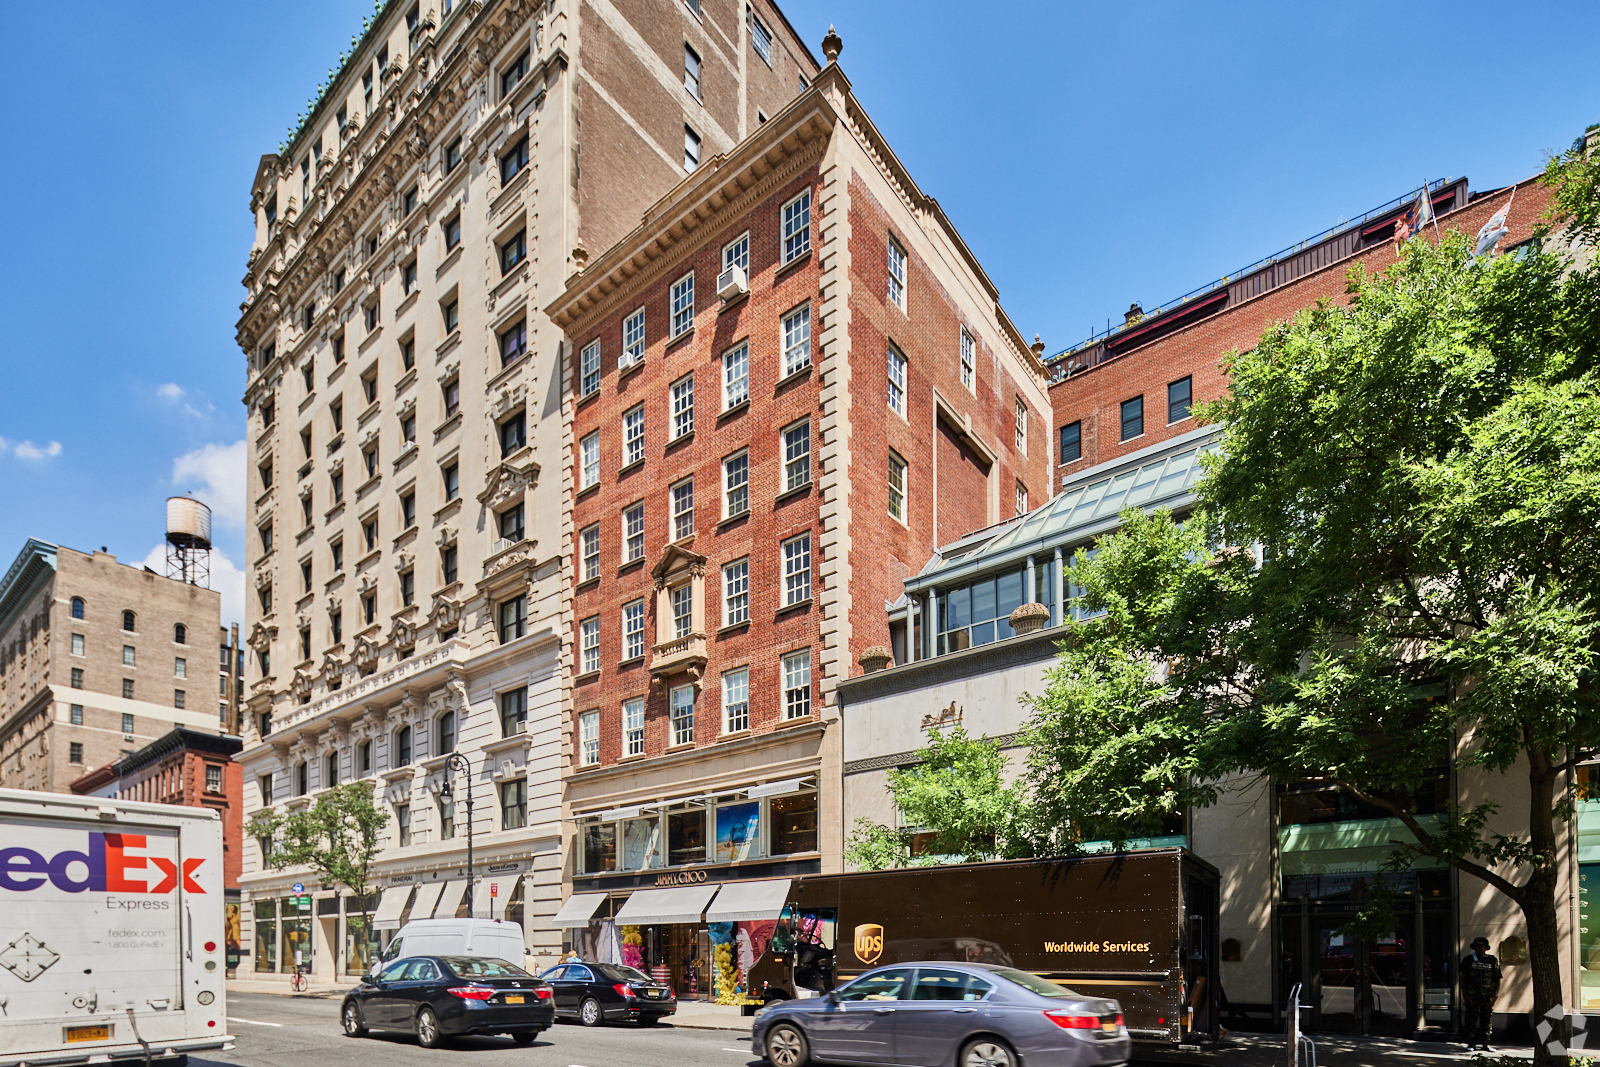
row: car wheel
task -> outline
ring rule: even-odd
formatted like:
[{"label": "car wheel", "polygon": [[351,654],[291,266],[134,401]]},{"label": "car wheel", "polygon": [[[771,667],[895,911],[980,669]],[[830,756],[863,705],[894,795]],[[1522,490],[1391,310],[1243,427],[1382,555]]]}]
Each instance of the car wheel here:
[{"label": "car wheel", "polygon": [[807,1040],[797,1027],[787,1024],[779,1024],[772,1029],[766,1040],[766,1057],[773,1067],[804,1067],[810,1057]]},{"label": "car wheel", "polygon": [[981,1037],[968,1042],[962,1049],[957,1061],[957,1067],[1017,1067],[1017,1060],[1015,1055],[1007,1045],[997,1039],[989,1037]]},{"label": "car wheel", "polygon": [[512,1039],[516,1045],[521,1046],[529,1045],[538,1037],[538,1032],[520,1032],[512,1035]]},{"label": "car wheel", "polygon": [[358,1005],[352,1001],[344,1005],[342,1013],[342,1024],[344,1033],[349,1037],[358,1038],[365,1037],[368,1033],[368,1028],[364,1025]]},{"label": "car wheel", "polygon": [[597,1000],[588,997],[582,1002],[579,1014],[581,1023],[585,1026],[591,1027],[599,1025],[602,1020],[601,1008]]},{"label": "car wheel", "polygon": [[419,1044],[423,1047],[429,1049],[438,1049],[444,1044],[444,1037],[437,1016],[431,1008],[423,1007],[418,1013],[416,1021],[416,1027]]},{"label": "car wheel", "polygon": [[660,1016],[648,1015],[642,1016],[638,1019],[639,1025],[644,1026],[656,1026],[660,1021]]}]

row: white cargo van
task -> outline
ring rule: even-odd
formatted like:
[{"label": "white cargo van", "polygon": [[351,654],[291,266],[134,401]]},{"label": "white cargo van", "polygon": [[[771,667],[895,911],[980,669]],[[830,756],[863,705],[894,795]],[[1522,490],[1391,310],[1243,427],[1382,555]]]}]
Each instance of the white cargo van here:
[{"label": "white cargo van", "polygon": [[179,1058],[194,1050],[233,1048],[226,1026],[223,855],[221,825],[216,813],[194,808],[0,789],[0,1002],[0,1066]]},{"label": "white cargo van", "polygon": [[501,920],[464,919],[427,919],[407,922],[372,966],[371,972],[376,974],[391,961],[407,956],[426,955],[457,955],[493,957],[522,967],[526,950],[520,923]]}]

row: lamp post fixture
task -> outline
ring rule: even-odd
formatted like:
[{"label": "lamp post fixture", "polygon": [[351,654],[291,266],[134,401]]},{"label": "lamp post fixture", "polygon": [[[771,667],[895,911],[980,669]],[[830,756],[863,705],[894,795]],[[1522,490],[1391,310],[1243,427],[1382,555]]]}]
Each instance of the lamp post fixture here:
[{"label": "lamp post fixture", "polygon": [[448,759],[446,765],[452,773],[446,777],[444,791],[453,797],[452,781],[454,772],[459,771],[466,780],[467,844],[467,896],[468,918],[474,917],[474,906],[475,900],[474,887],[473,844],[473,800],[470,762],[461,753],[452,753]]}]

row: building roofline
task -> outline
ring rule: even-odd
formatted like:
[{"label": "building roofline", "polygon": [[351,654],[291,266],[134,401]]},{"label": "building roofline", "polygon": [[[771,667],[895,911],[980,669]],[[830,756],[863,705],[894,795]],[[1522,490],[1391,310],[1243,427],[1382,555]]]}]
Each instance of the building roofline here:
[{"label": "building roofline", "polygon": [[47,574],[55,572],[59,546],[30,537],[0,583],[0,634],[7,630],[27,599]]},{"label": "building roofline", "polygon": [[123,757],[106,766],[119,777],[151,765],[178,751],[188,750],[232,757],[244,748],[242,738],[234,735],[208,733],[180,726],[128,756]]}]

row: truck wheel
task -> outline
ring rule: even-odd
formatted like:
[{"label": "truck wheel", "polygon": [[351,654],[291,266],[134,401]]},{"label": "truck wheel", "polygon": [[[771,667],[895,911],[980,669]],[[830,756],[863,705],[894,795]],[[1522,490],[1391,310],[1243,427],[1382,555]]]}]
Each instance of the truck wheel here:
[{"label": "truck wheel", "polygon": [[357,1038],[366,1037],[369,1031],[362,1020],[359,1008],[354,1001],[345,1003],[342,1013],[342,1026],[346,1036]]},{"label": "truck wheel", "polygon": [[779,1024],[769,1033],[766,1043],[766,1057],[773,1067],[804,1067],[809,1058],[808,1044],[803,1034],[798,1028],[788,1024]]},{"label": "truck wheel", "polygon": [[592,998],[586,998],[580,1006],[580,1020],[585,1027],[592,1027],[599,1025],[602,1020],[602,1014],[599,1002]]},{"label": "truck wheel", "polygon": [[444,1044],[444,1038],[437,1017],[430,1007],[422,1007],[417,1016],[416,1026],[419,1043],[422,1047],[429,1049],[438,1049]]},{"label": "truck wheel", "polygon": [[997,1039],[990,1037],[981,1037],[969,1041],[962,1049],[957,1061],[957,1067],[1017,1067],[1017,1058],[1009,1047]]}]

